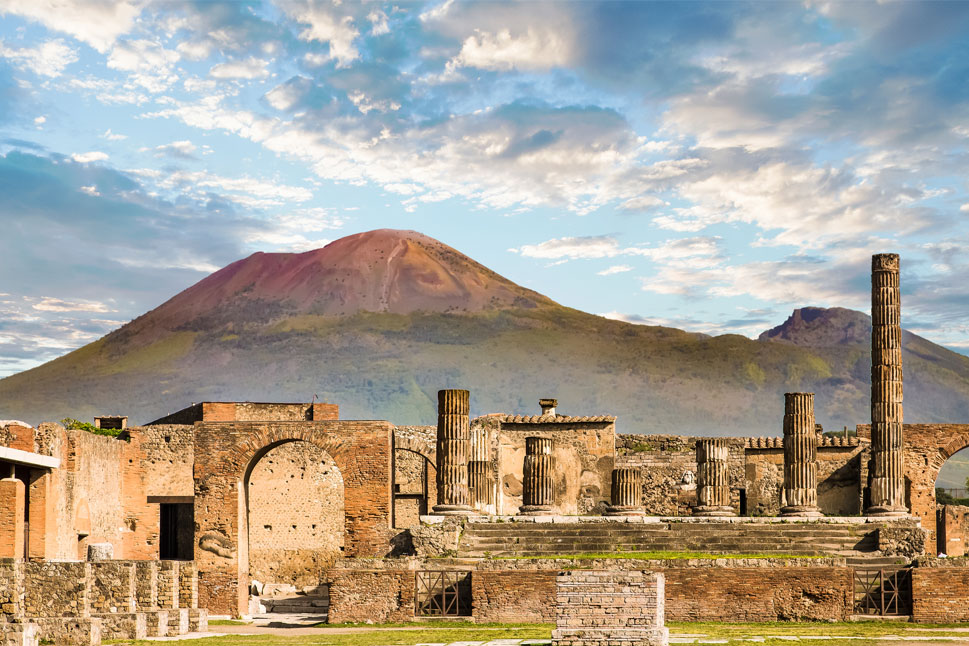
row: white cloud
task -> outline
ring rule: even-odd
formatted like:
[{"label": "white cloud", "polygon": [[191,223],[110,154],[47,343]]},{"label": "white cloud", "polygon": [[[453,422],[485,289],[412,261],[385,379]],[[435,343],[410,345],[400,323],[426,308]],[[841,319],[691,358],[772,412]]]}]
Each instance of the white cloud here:
[{"label": "white cloud", "polygon": [[74,153],[71,157],[75,162],[82,163],[87,163],[106,160],[110,158],[106,153],[99,151],[89,151],[91,152],[79,153]]},{"label": "white cloud", "polygon": [[119,42],[111,51],[107,64],[108,68],[129,72],[132,81],[153,93],[161,93],[178,79],[172,69],[181,57],[177,51],[166,49],[161,43],[145,39]]},{"label": "white cloud", "polygon": [[100,136],[110,141],[119,141],[127,139],[127,136],[111,132],[111,129],[108,129]]},{"label": "white cloud", "polygon": [[376,36],[390,33],[390,29],[388,23],[388,18],[385,12],[378,9],[374,9],[368,14],[367,18],[371,23],[371,35]]},{"label": "white cloud", "polygon": [[68,34],[88,44],[101,53],[105,53],[118,37],[128,32],[134,21],[141,11],[142,2],[133,2],[126,0],[63,0],[51,1],[29,0],[5,0],[0,6],[0,14],[15,14],[43,24],[48,28]]},{"label": "white cloud", "polygon": [[194,159],[194,154],[198,148],[189,140],[180,140],[155,147],[155,156],[158,157],[166,155],[184,159]]},{"label": "white cloud", "polygon": [[168,173],[160,173],[151,169],[133,169],[131,173],[153,180],[160,189],[178,192],[185,196],[193,196],[201,202],[207,202],[211,193],[216,193],[246,207],[258,209],[276,207],[289,203],[303,203],[313,198],[313,192],[307,188],[247,177],[226,177],[204,171],[187,171],[181,170]]},{"label": "white cloud", "polygon": [[87,186],[81,186],[80,189],[83,192],[87,194],[95,197],[100,196],[100,192],[97,189],[96,185],[91,185]]},{"label": "white cloud", "polygon": [[495,33],[488,33],[477,31],[463,42],[460,52],[454,61],[456,65],[483,69],[498,70],[520,69],[525,70],[543,70],[567,65],[573,60],[572,45],[569,38],[558,32],[548,28],[528,27],[524,32],[513,34],[510,29],[504,29]]},{"label": "white cloud", "polygon": [[513,250],[525,257],[545,259],[589,259],[613,257],[624,253],[614,238],[607,236],[596,236],[594,237],[568,237],[550,240],[534,245],[525,245]]},{"label": "white cloud", "polygon": [[44,124],[47,120],[45,116],[39,116],[34,119],[34,123],[39,126]]},{"label": "white cloud", "polygon": [[438,20],[446,16],[452,5],[454,4],[455,0],[444,0],[446,1],[425,11],[420,14],[419,19],[423,22],[428,22]]},{"label": "white cloud", "polygon": [[614,265],[604,270],[597,272],[597,275],[605,276],[632,271],[633,267],[629,265]]},{"label": "white cloud", "polygon": [[263,78],[269,75],[269,71],[266,69],[268,61],[252,57],[241,61],[231,61],[217,64],[210,69],[209,74],[211,77],[221,79],[248,79]]},{"label": "white cloud", "polygon": [[619,209],[624,211],[639,212],[647,211],[667,204],[663,199],[650,195],[640,197],[632,198],[620,204]]},{"label": "white cloud", "polygon": [[969,203],[967,203],[960,206],[960,212],[969,212]]},{"label": "white cloud", "polygon": [[297,22],[308,25],[299,35],[300,39],[307,41],[316,41],[329,44],[329,58],[337,61],[338,66],[346,66],[351,62],[359,58],[359,52],[353,42],[359,35],[359,31],[354,27],[352,16],[338,16],[335,11],[320,5],[300,1],[283,4],[284,11]]},{"label": "white cloud", "polygon": [[15,48],[6,46],[0,39],[0,55],[41,76],[58,77],[68,65],[77,61],[78,57],[77,51],[67,45],[62,39],[48,40],[35,48]]},{"label": "white cloud", "polygon": [[53,312],[108,312],[113,311],[108,306],[103,303],[91,301],[68,301],[56,298],[48,297],[44,297],[39,302],[32,305],[33,310]]}]

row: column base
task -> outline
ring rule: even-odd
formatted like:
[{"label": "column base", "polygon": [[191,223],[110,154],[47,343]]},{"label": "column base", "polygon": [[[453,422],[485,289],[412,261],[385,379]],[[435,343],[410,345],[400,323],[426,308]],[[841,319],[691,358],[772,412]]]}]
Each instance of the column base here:
[{"label": "column base", "polygon": [[436,505],[432,508],[433,514],[447,516],[452,515],[456,516],[465,515],[470,515],[474,513],[474,511],[469,505]]},{"label": "column base", "polygon": [[905,517],[910,516],[910,512],[907,508],[888,505],[880,505],[876,506],[871,506],[864,511],[864,516],[887,517]]},{"label": "column base", "polygon": [[645,512],[641,506],[613,506],[611,505],[607,507],[604,515],[609,516],[644,516]]},{"label": "column base", "polygon": [[734,509],[730,506],[698,506],[693,508],[692,516],[701,517],[723,517],[736,516]]},{"label": "column base", "polygon": [[548,515],[552,513],[552,505],[522,505],[519,510],[519,515]]},{"label": "column base", "polygon": [[823,516],[818,507],[814,506],[785,506],[780,509],[779,517],[807,517],[814,518]]}]

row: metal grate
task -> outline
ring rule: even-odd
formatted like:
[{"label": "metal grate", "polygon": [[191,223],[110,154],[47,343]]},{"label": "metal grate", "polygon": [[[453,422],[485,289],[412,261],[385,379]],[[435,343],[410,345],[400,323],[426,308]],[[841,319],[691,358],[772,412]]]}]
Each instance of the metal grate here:
[{"label": "metal grate", "polygon": [[911,568],[890,570],[880,569],[854,569],[854,614],[885,616],[911,615],[912,607]]},{"label": "metal grate", "polygon": [[471,571],[442,571],[416,571],[415,576],[415,616],[471,616]]}]

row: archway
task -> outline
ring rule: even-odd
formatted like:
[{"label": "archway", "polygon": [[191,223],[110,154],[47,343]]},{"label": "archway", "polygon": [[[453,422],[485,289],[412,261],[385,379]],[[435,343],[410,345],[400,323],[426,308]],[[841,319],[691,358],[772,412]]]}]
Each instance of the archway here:
[{"label": "archway", "polygon": [[344,487],[344,515],[343,530],[344,554],[348,556],[381,556],[387,551],[392,505],[392,424],[382,421],[308,421],[304,422],[200,422],[194,426],[195,554],[199,577],[199,603],[215,614],[242,615],[248,612],[249,558],[249,515],[247,487],[251,475],[261,459],[279,446],[295,442],[307,443],[325,452],[342,475]]},{"label": "archway", "polygon": [[297,588],[318,584],[321,571],[341,556],[344,548],[344,486],[342,474],[333,459],[322,449],[308,442],[296,441],[281,444],[270,450],[253,465],[246,480],[248,523],[248,571],[250,579],[279,586],[291,585]]},{"label": "archway", "polygon": [[961,439],[956,444],[945,447],[945,453],[952,453],[944,462],[939,471],[935,485],[937,507],[936,522],[936,551],[951,556],[963,556],[969,553],[969,491],[967,481],[969,477],[969,448],[952,449],[960,443]]}]

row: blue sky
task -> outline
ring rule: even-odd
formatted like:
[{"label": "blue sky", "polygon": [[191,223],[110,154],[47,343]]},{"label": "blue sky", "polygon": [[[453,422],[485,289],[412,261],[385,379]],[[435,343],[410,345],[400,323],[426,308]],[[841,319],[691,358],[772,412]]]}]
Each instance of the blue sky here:
[{"label": "blue sky", "polygon": [[783,321],[794,307],[812,305],[867,309],[870,254],[889,250],[903,254],[904,326],[957,350],[968,351],[969,217],[969,3],[495,2],[152,2],[0,0],[0,376],[32,367],[97,338],[228,263],[256,251],[304,251],[351,233],[382,227],[415,229],[444,241],[509,278],[573,307],[631,321],[662,324],[714,334],[754,335]]}]

